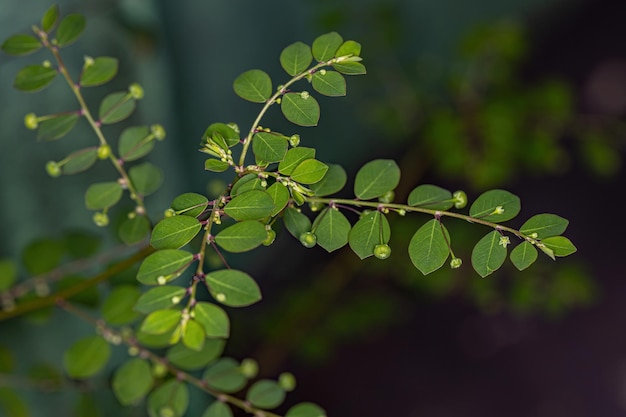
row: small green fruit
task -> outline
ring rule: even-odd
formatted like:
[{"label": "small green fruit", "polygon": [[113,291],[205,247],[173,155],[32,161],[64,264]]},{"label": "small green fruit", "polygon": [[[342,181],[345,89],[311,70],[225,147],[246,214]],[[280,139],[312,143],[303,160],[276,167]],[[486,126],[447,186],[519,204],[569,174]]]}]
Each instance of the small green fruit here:
[{"label": "small green fruit", "polygon": [[35,113],[28,113],[24,118],[24,123],[27,129],[32,130],[33,130],[37,129],[38,125],[38,119]]},{"label": "small green fruit", "polygon": [[239,368],[241,373],[246,377],[250,379],[256,377],[258,373],[258,364],[255,360],[250,358],[245,358],[241,363]]},{"label": "small green fruit", "polygon": [[391,254],[391,248],[386,244],[379,244],[377,245],[376,245],[373,252],[375,257],[379,259],[388,259]]},{"label": "small green fruit", "polygon": [[50,176],[55,178],[61,176],[62,172],[61,166],[56,162],[52,161],[50,161],[46,163],[46,171]]},{"label": "small green fruit", "polygon": [[454,203],[455,208],[459,209],[463,208],[467,205],[467,201],[468,202],[466,193],[464,191],[458,190],[460,191],[456,191],[453,193]]},{"label": "small green fruit", "polygon": [[104,227],[108,225],[109,223],[109,219],[107,214],[102,212],[96,212],[93,216],[93,220],[95,224],[99,227]]},{"label": "small green fruit", "polygon": [[150,128],[151,132],[157,140],[161,141],[161,140],[165,139],[166,135],[166,132],[162,125],[158,124],[154,124],[150,126]]},{"label": "small green fruit", "polygon": [[270,246],[274,241],[276,237],[276,233],[274,230],[270,229],[268,230],[267,231],[267,235],[266,239],[262,242],[264,246]]},{"label": "small green fruit", "polygon": [[388,191],[384,194],[378,198],[379,202],[384,203],[392,203],[395,197],[395,193],[393,190],[389,190],[391,191]]},{"label": "small green fruit", "polygon": [[110,157],[111,153],[111,149],[109,145],[101,145],[97,150],[97,156],[100,160],[104,160]]},{"label": "small green fruit", "polygon": [[136,83],[134,83],[129,86],[129,92],[133,99],[138,100],[142,99],[144,96],[144,91],[140,84]]},{"label": "small green fruit", "polygon": [[306,247],[307,248],[311,248],[315,246],[317,242],[317,239],[315,234],[311,232],[305,232],[300,235],[299,239],[302,245]]},{"label": "small green fruit", "polygon": [[284,372],[279,375],[278,382],[279,386],[284,390],[288,392],[289,392],[293,391],[296,387],[296,381],[295,377],[292,373],[286,372]]}]

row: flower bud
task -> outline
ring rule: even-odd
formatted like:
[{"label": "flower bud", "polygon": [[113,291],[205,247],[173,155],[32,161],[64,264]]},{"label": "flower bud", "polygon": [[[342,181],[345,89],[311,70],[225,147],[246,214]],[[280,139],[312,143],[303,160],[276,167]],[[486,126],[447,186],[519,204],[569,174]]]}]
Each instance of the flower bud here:
[{"label": "flower bud", "polygon": [[166,137],[166,132],[162,125],[158,124],[154,124],[150,126],[151,132],[157,140],[161,141],[162,140]]},{"label": "flower bud", "polygon": [[131,95],[133,99],[138,100],[142,99],[144,96],[144,91],[140,84],[136,83],[134,83],[129,86],[129,92]]},{"label": "flower bud", "polygon": [[24,123],[27,129],[32,130],[33,130],[37,129],[39,120],[38,119],[35,113],[29,113],[25,115],[24,119]]},{"label": "flower bud", "polygon": [[61,167],[57,162],[53,161],[49,161],[46,165],[46,170],[49,176],[54,177],[54,178],[58,177],[62,175],[62,171]]},{"label": "flower bud", "polygon": [[100,160],[104,160],[110,157],[111,153],[111,149],[110,146],[105,144],[106,145],[101,145],[97,150],[97,156]]},{"label": "flower bud", "polygon": [[96,212],[93,216],[93,220],[95,224],[99,227],[104,227],[108,225],[109,223],[109,219],[107,214],[103,212]]}]

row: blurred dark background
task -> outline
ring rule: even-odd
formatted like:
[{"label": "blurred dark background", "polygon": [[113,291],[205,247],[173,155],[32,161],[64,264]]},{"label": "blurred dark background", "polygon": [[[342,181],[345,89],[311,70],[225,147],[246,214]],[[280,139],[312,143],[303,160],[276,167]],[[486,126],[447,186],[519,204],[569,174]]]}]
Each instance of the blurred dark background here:
[{"label": "blurred dark background", "polygon": [[[283,231],[272,248],[259,249],[250,259],[232,258],[258,280],[265,295],[260,305],[232,312],[234,332],[226,354],[259,359],[262,375],[274,377],[286,369],[296,374],[299,386],[287,401],[316,400],[331,416],[524,417],[626,416],[626,340],[620,324],[626,312],[622,259],[624,173],[622,163],[626,133],[626,2],[604,0],[412,1],[399,0],[270,2],[181,0],[71,1],[59,1],[63,13],[81,12],[89,18],[85,38],[67,50],[67,65],[81,66],[83,55],[120,57],[120,73],[114,83],[89,92],[94,103],[109,91],[139,81],[147,92],[132,123],[163,123],[169,138],[157,146],[153,159],[165,172],[166,184],[148,203],[156,220],[174,197],[184,191],[210,192],[212,177],[202,170],[203,157],[196,148],[207,125],[217,121],[249,125],[259,107],[235,97],[230,84],[238,74],[253,67],[268,71],[277,85],[283,74],[277,59],[282,48],[298,39],[310,43],[317,35],[333,30],[362,43],[368,76],[348,79],[348,97],[321,101],[322,117],[318,128],[299,130],[303,144],[317,147],[320,160],[342,164],[351,175],[368,159],[394,157],[402,166],[403,180],[396,194],[400,202],[416,184],[429,183],[467,191],[471,200],[488,188],[505,188],[522,197],[522,213],[515,226],[536,213],[556,213],[571,220],[567,234],[579,248],[575,256],[552,263],[547,257],[520,274],[510,266],[483,280],[469,268],[471,247],[486,231],[474,226],[448,221],[457,254],[466,261],[460,271],[443,270],[425,277],[413,268],[403,249],[423,219],[412,217],[392,222],[392,257],[384,262],[372,259],[359,263],[347,249],[328,256],[322,249],[305,250]],[[35,143],[34,135],[23,127],[22,117],[31,110],[41,114],[76,107],[60,82],[43,92],[28,96],[11,90],[11,79],[26,60],[3,57],[0,61],[1,132],[0,139],[1,255],[15,258],[32,239],[61,234],[65,228],[81,228],[97,234],[80,196],[94,178],[106,178],[108,171],[95,169],[91,175],[50,179],[43,165],[93,140],[86,128],[57,143]],[[58,363],[73,331],[66,316],[55,313],[46,324],[0,323],[0,342],[20,352],[22,359]],[[41,1],[4,0],[0,15],[0,39],[28,29],[50,5]],[[72,415],[72,393],[41,393],[24,390],[35,416]],[[101,415],[143,416],[143,409],[117,410],[109,394],[97,394]],[[264,124],[289,133],[293,129],[275,112]],[[200,415],[207,401],[196,394],[189,415]],[[97,392],[106,384],[103,380],[90,388]]]}]

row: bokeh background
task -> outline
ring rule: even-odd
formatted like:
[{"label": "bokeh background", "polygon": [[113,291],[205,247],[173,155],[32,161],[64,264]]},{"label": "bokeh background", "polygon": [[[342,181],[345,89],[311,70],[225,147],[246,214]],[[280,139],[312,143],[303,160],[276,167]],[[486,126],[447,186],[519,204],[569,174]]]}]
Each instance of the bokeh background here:
[{"label": "bokeh background", "polygon": [[[94,105],[109,91],[139,81],[147,93],[131,123],[163,123],[169,135],[151,157],[164,171],[166,180],[161,190],[147,201],[156,220],[174,196],[186,191],[211,192],[213,177],[202,170],[203,157],[196,149],[207,125],[219,121],[249,126],[259,108],[234,96],[231,81],[245,69],[262,68],[278,83],[283,74],[277,58],[283,47],[297,40],[311,42],[317,35],[333,30],[362,43],[368,76],[348,79],[348,97],[321,101],[322,115],[319,128],[299,129],[303,144],[316,146],[320,160],[342,164],[352,174],[366,161],[384,156],[398,159],[404,177],[396,195],[401,201],[414,186],[425,182],[467,191],[471,200],[488,188],[507,188],[522,198],[522,214],[516,224],[539,212],[557,213],[572,221],[567,234],[580,249],[575,256],[554,263],[546,258],[521,274],[510,266],[483,280],[468,267],[471,247],[485,232],[477,227],[448,221],[458,255],[468,261],[460,271],[441,271],[425,277],[412,267],[403,249],[423,218],[400,219],[392,222],[394,254],[388,261],[359,261],[346,249],[330,256],[320,249],[306,250],[283,231],[273,247],[260,249],[247,259],[233,258],[258,280],[265,294],[262,304],[233,313],[233,336],[225,351],[234,357],[257,357],[264,377],[291,370],[300,382],[288,403],[313,399],[333,416],[484,417],[626,416],[626,340],[621,324],[626,312],[623,259],[624,147],[626,136],[626,3],[606,0],[410,1],[406,0],[314,1],[286,2],[167,0],[73,1],[58,1],[63,13],[84,12],[89,23],[83,39],[67,50],[66,63],[79,69],[84,55],[120,57],[120,73],[112,84],[88,91]],[[21,121],[27,112],[44,113],[76,108],[60,81],[44,92],[26,95],[11,89],[13,76],[27,61],[40,62],[41,55],[17,59],[0,57],[0,177],[1,257],[17,257],[33,239],[61,236],[67,228],[99,233],[82,204],[82,194],[90,183],[111,173],[98,166],[87,175],[54,179],[45,175],[44,164],[94,140],[84,125],[59,142],[38,143]],[[68,340],[93,330],[56,311],[45,321],[0,323],[0,343],[18,352],[19,371],[27,372],[30,363],[59,363]],[[78,392],[92,394],[100,415],[143,416],[142,407],[121,411],[105,388],[110,373],[82,387],[66,383],[61,391],[45,392],[20,386],[34,416],[75,415]],[[0,39],[28,30],[50,5],[48,1],[1,0]],[[294,130],[274,112],[264,124],[286,132]],[[200,415],[208,400],[196,393],[188,415]],[[3,376],[0,384],[16,384]]]}]

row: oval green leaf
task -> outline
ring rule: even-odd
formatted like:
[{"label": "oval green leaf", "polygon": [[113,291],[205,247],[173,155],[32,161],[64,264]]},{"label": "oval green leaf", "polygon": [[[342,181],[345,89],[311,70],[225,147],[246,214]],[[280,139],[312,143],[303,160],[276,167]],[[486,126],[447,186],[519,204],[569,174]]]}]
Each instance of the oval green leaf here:
[{"label": "oval green leaf", "polygon": [[328,169],[322,180],[310,185],[310,189],[315,193],[315,196],[325,196],[337,193],[344,187],[347,181],[347,175],[343,167],[337,164],[328,164]]},{"label": "oval green leaf", "polygon": [[567,228],[569,221],[555,214],[539,214],[532,217],[524,223],[520,229],[520,232],[530,237],[542,239],[547,237],[556,236],[563,234]]},{"label": "oval green leaf", "polygon": [[256,221],[242,221],[226,228],[220,232],[215,236],[215,240],[218,245],[229,252],[237,253],[249,251],[259,246],[267,238],[267,232],[264,225]]},{"label": "oval green leaf", "polygon": [[205,333],[207,338],[228,338],[230,333],[230,322],[227,314],[222,308],[214,304],[206,302],[199,302],[194,305],[193,313],[195,318],[204,328]]},{"label": "oval green leaf", "polygon": [[102,306],[101,310],[103,319],[110,325],[123,325],[131,323],[139,317],[139,314],[133,310],[133,307],[139,298],[141,293],[137,287],[129,285],[121,285],[115,287],[107,297]]},{"label": "oval green leaf", "polygon": [[304,402],[296,405],[289,409],[284,417],[326,417],[326,412],[322,408],[315,404],[308,402]]},{"label": "oval green leaf", "polygon": [[62,167],[62,172],[66,175],[70,175],[82,172],[88,169],[96,162],[97,158],[97,147],[92,147],[73,152],[63,159],[67,161]]},{"label": "oval green leaf", "polygon": [[249,389],[246,395],[246,400],[256,407],[267,409],[272,409],[278,407],[284,401],[286,393],[283,388],[281,388],[277,382],[263,378],[262,380],[256,381]]},{"label": "oval green leaf", "polygon": [[283,96],[281,103],[281,109],[284,116],[291,122],[297,125],[307,127],[316,126],[320,117],[320,107],[316,99],[305,92],[300,93],[288,93]]},{"label": "oval green leaf", "polygon": [[340,63],[336,63],[332,65],[335,70],[345,75],[363,75],[367,73],[365,66],[359,62],[342,62]]},{"label": "oval green leaf", "polygon": [[137,300],[134,306],[134,310],[140,313],[147,314],[157,310],[161,310],[171,308],[178,304],[186,295],[186,288],[178,286],[168,285],[151,288],[140,296]]},{"label": "oval green leaf", "polygon": [[57,30],[56,37],[57,46],[64,47],[72,43],[78,39],[84,30],[86,23],[85,18],[79,14],[69,14],[63,19],[61,21]]},{"label": "oval green leaf", "polygon": [[182,316],[181,311],[169,309],[155,310],[147,316],[141,324],[140,331],[150,334],[156,335],[165,333],[175,328],[182,320]]},{"label": "oval green leaf", "polygon": [[220,339],[207,339],[202,348],[198,351],[189,348],[182,343],[176,345],[169,349],[166,355],[167,359],[175,366],[188,371],[193,371],[203,368],[210,363],[219,358],[223,351],[225,345],[225,341]]},{"label": "oval green leaf", "polygon": [[111,350],[109,345],[101,336],[90,336],[81,339],[76,342],[65,352],[63,360],[64,367],[68,375],[72,378],[82,379],[90,377],[94,375],[104,368],[110,356]]},{"label": "oval green leaf", "polygon": [[203,380],[212,388],[222,392],[229,393],[238,391],[245,386],[247,380],[240,370],[239,363],[231,358],[225,357],[220,359],[206,370],[203,376]]},{"label": "oval green leaf", "polygon": [[388,221],[384,215],[378,211],[373,211],[362,216],[352,228],[349,234],[349,244],[351,248],[361,260],[373,255],[373,251],[375,246],[381,243],[388,243],[391,233]]},{"label": "oval green leaf", "polygon": [[332,208],[325,208],[318,216],[315,220],[312,227],[317,238],[317,244],[329,252],[331,252],[345,246],[348,242],[351,225],[347,219],[339,210]]},{"label": "oval green leaf", "polygon": [[507,251],[504,245],[502,245],[500,239],[502,236],[498,231],[494,230],[483,237],[475,246],[472,252],[471,261],[474,268],[479,275],[484,278],[492,273],[501,267],[505,260],[507,255]]},{"label": "oval green leaf", "polygon": [[26,55],[34,52],[40,49],[42,45],[40,41],[35,36],[29,35],[18,34],[10,37],[3,42],[1,49],[6,53],[10,55],[19,56]]},{"label": "oval green leaf", "polygon": [[205,196],[195,193],[185,193],[176,197],[172,202],[171,207],[177,214],[189,216],[196,217],[204,211],[208,205],[208,200]]},{"label": "oval green leaf", "polygon": [[104,182],[90,185],[87,190],[85,196],[85,203],[87,208],[91,210],[97,210],[109,208],[118,202],[122,196],[123,190],[122,186],[116,182]]},{"label": "oval green leaf", "polygon": [[59,14],[59,9],[58,5],[54,4],[47,10],[42,18],[41,23],[42,29],[46,32],[50,32],[55,26],[58,20]]},{"label": "oval green leaf", "polygon": [[189,267],[193,260],[193,255],[186,251],[175,249],[160,250],[148,256],[141,264],[137,276],[137,280],[143,284],[150,285],[164,284],[179,276]]},{"label": "oval green leaf", "polygon": [[538,256],[538,253],[535,247],[528,241],[524,241],[518,245],[511,251],[510,256],[511,261],[517,269],[521,271],[527,268],[535,262]]},{"label": "oval green leaf", "polygon": [[452,195],[450,191],[434,185],[424,184],[417,187],[411,191],[408,197],[408,204],[411,206],[415,206],[422,207],[434,210],[449,210],[454,204],[452,200]]},{"label": "oval green leaf", "polygon": [[224,123],[212,123],[206,130],[203,137],[208,138],[212,138],[221,137],[226,143],[228,147],[234,146],[240,143],[239,133],[234,129],[230,126]]},{"label": "oval green leaf", "polygon": [[346,82],[344,77],[339,73],[335,71],[323,70],[313,73],[312,80],[312,85],[315,90],[321,94],[332,97],[345,96],[346,94]]},{"label": "oval green leaf", "polygon": [[574,253],[578,250],[569,239],[563,236],[553,236],[541,240],[541,244],[545,245],[549,249],[553,252],[554,256],[561,257],[567,256]]},{"label": "oval green leaf", "polygon": [[101,102],[99,110],[99,119],[102,124],[112,124],[123,120],[131,115],[135,108],[135,99],[134,101],[128,92],[118,92],[116,93],[112,93],[106,96]]},{"label": "oval green leaf", "polygon": [[212,296],[222,304],[233,307],[241,307],[253,304],[261,300],[262,296],[259,288],[256,282],[247,274],[241,271],[230,269],[214,271],[206,275],[206,283]]},{"label": "oval green leaf", "polygon": [[275,162],[279,162],[283,160],[287,151],[288,145],[288,139],[284,136],[271,133],[261,132],[254,135],[252,144],[255,157],[257,161],[262,161],[270,163]]},{"label": "oval green leaf", "polygon": [[161,169],[149,162],[144,162],[129,169],[128,173],[136,192],[143,196],[149,195],[155,192],[159,188],[163,181],[163,174]]},{"label": "oval green leaf", "polygon": [[205,338],[204,327],[195,320],[191,319],[184,322],[183,329],[182,340],[184,345],[188,348],[195,351],[201,351],[204,345]]},{"label": "oval green leaf", "polygon": [[318,62],[327,61],[333,58],[341,45],[343,44],[343,38],[336,32],[331,32],[320,36],[315,39],[312,44],[312,53],[315,58]]},{"label": "oval green leaf", "polygon": [[269,194],[273,201],[274,207],[270,215],[275,216],[285,208],[288,203],[290,195],[288,190],[286,186],[279,182],[276,182],[267,189],[267,194]]},{"label": "oval green leaf", "polygon": [[279,164],[278,169],[281,174],[286,175],[291,175],[295,169],[302,161],[315,158],[315,149],[311,148],[303,147],[297,147],[288,150],[283,160]]},{"label": "oval green leaf", "polygon": [[471,206],[469,211],[470,216],[494,222],[500,222],[510,220],[517,216],[521,209],[520,198],[509,192],[504,190],[495,189],[485,192],[478,197]]},{"label": "oval green leaf", "polygon": [[114,394],[122,405],[127,406],[136,404],[142,400],[148,393],[152,387],[153,383],[153,375],[151,366],[146,360],[138,358],[133,358],[126,362],[114,372],[112,380],[112,386]]},{"label": "oval green leaf", "polygon": [[0,292],[5,291],[10,288],[15,282],[17,278],[17,266],[13,260],[9,259],[0,259]]},{"label": "oval green leaf", "polygon": [[315,159],[308,159],[301,162],[293,171],[290,176],[293,181],[303,184],[313,184],[319,182],[325,175],[328,170],[328,166],[325,164]]},{"label": "oval green leaf", "polygon": [[189,216],[174,216],[165,218],[158,223],[153,230],[150,242],[153,247],[157,249],[177,249],[189,243],[199,232],[201,228],[201,224],[196,218]]},{"label": "oval green leaf", "polygon": [[231,192],[231,197],[235,197],[245,192],[253,190],[258,190],[265,191],[264,181],[255,174],[246,174],[237,181],[233,186]]},{"label": "oval green leaf", "polygon": [[335,54],[336,57],[347,56],[360,56],[362,47],[360,43],[352,40],[347,40],[340,46]]},{"label": "oval green leaf", "polygon": [[280,62],[282,67],[289,75],[294,76],[301,73],[307,69],[311,63],[313,58],[310,47],[302,42],[295,42],[284,49],[280,55]]},{"label": "oval green leaf", "polygon": [[69,133],[73,128],[79,119],[79,115],[75,113],[71,114],[60,115],[56,117],[44,121],[39,124],[37,139],[39,140],[50,141],[60,139]]},{"label": "oval green leaf", "polygon": [[146,126],[135,126],[124,129],[119,138],[118,151],[121,159],[125,161],[132,161],[141,158],[150,152],[154,147],[154,140],[150,140],[150,129]]},{"label": "oval green leaf", "polygon": [[259,220],[271,215],[274,209],[274,202],[272,198],[267,192],[259,190],[252,190],[236,195],[224,208],[224,212],[229,216],[237,221],[252,220]]},{"label": "oval green leaf", "polygon": [[223,172],[227,170],[230,166],[227,162],[216,159],[210,158],[206,160],[205,159],[205,164],[204,169],[208,171],[215,172]]},{"label": "oval green leaf", "polygon": [[418,229],[411,239],[408,250],[410,259],[416,268],[424,275],[426,275],[440,268],[445,262],[449,255],[450,251],[448,244],[450,237],[444,225],[434,218]]},{"label": "oval green leaf", "polygon": [[228,405],[220,401],[216,401],[208,407],[202,415],[202,417],[233,417],[232,411]]},{"label": "oval green leaf", "polygon": [[263,71],[256,69],[255,69],[244,72],[235,79],[233,87],[236,94],[242,98],[249,101],[259,103],[263,103],[271,97],[272,91],[272,81],[268,74]]},{"label": "oval green leaf", "polygon": [[362,200],[367,200],[378,197],[393,189],[399,184],[400,178],[400,169],[394,160],[379,159],[367,163],[358,171],[355,179],[354,190],[356,197]]},{"label": "oval green leaf", "polygon": [[80,85],[83,87],[89,87],[101,85],[109,81],[117,74],[118,68],[118,61],[116,58],[108,57],[98,57],[94,59],[92,64],[85,66],[80,78]]},{"label": "oval green leaf", "polygon": [[53,68],[41,65],[30,65],[19,71],[16,76],[13,84],[16,89],[26,92],[36,92],[48,86],[58,74],[57,70]]},{"label": "oval green leaf", "polygon": [[144,215],[134,215],[123,220],[118,229],[118,235],[124,244],[131,245],[140,242],[147,236],[150,231],[151,225],[149,219]]},{"label": "oval green leaf", "polygon": [[287,207],[284,212],[283,217],[284,224],[288,231],[297,239],[299,239],[300,235],[311,230],[312,225],[310,220],[307,216],[302,213],[297,209],[293,207]]},{"label": "oval green leaf", "polygon": [[187,409],[189,401],[189,395],[187,385],[183,382],[171,379],[153,391],[149,396],[147,402],[147,408],[150,417],[183,417]]}]

